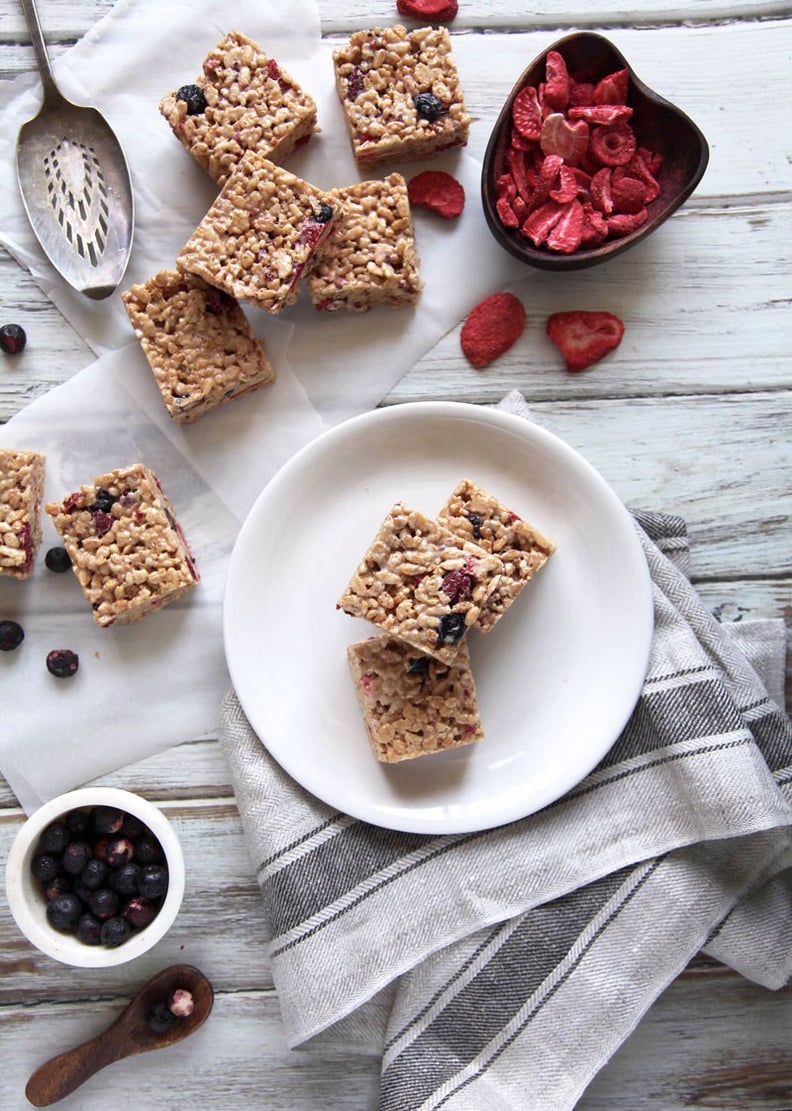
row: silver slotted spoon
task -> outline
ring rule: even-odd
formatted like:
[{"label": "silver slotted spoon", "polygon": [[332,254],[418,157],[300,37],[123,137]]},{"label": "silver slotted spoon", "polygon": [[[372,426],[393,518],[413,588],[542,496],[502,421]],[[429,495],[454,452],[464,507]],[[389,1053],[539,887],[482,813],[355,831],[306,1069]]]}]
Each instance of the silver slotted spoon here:
[{"label": "silver slotted spoon", "polygon": [[28,26],[43,88],[43,102],[39,114],[20,128],[17,146],[17,170],[19,186],[27,216],[40,243],[53,266],[71,286],[91,299],[103,299],[114,292],[124,273],[131,249],[134,224],[134,203],[128,167],[118,139],[102,115],[95,108],[73,104],[60,93],[53,76],[34,0],[19,0]]}]

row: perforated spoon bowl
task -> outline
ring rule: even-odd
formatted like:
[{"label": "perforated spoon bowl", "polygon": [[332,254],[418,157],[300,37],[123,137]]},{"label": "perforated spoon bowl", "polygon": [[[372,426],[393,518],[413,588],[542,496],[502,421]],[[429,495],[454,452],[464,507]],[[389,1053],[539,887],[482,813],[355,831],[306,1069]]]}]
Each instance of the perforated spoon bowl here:
[{"label": "perforated spoon bowl", "polygon": [[60,93],[53,76],[34,0],[20,0],[28,27],[43,89],[43,104],[38,114],[20,128],[17,146],[17,175],[24,207],[37,238],[53,266],[72,287],[91,299],[104,299],[113,293],[124,274],[131,249],[134,226],[134,201],[128,167],[121,145],[106,120],[95,108],[73,104]]}]

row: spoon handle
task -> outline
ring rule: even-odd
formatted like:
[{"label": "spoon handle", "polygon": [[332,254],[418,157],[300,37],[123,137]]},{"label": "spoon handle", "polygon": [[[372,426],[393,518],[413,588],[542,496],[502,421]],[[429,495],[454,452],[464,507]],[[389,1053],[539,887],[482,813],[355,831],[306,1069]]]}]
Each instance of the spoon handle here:
[{"label": "spoon handle", "polygon": [[118,1040],[106,1037],[108,1030],[96,1037],[62,1053],[43,1064],[31,1076],[26,1087],[26,1097],[34,1107],[43,1107],[55,1103],[71,1093],[98,1071],[122,1057],[124,1053]]},{"label": "spoon handle", "polygon": [[42,83],[45,103],[60,98],[60,94],[55,82],[51,67],[37,10],[34,0],[20,0],[21,7],[26,21]]}]

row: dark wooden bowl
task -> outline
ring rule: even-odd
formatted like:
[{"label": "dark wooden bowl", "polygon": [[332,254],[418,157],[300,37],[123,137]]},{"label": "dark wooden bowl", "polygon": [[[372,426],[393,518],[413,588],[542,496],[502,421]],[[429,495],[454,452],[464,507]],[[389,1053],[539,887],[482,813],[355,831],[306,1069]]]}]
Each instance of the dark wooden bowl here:
[{"label": "dark wooden bowl", "polygon": [[[535,59],[523,73],[504,104],[491,135],[484,158],[482,174],[482,200],[486,221],[495,239],[514,256],[532,266],[547,270],[573,270],[591,267],[615,257],[652,234],[691,194],[703,176],[709,160],[709,148],[704,135],[686,114],[645,85],[636,75],[622,54],[608,39],[595,33],[581,32],[560,39]],[[639,229],[625,236],[608,240],[595,247],[565,254],[534,246],[515,229],[508,229],[501,222],[496,211],[496,180],[503,171],[505,152],[510,142],[512,105],[519,91],[526,85],[538,86],[545,78],[546,56],[551,49],[563,56],[570,74],[584,74],[586,80],[595,82],[610,73],[625,68],[630,72],[628,103],[633,109],[631,123],[639,144],[661,154],[663,164],[657,178],[661,193],[648,206],[649,218]]]}]

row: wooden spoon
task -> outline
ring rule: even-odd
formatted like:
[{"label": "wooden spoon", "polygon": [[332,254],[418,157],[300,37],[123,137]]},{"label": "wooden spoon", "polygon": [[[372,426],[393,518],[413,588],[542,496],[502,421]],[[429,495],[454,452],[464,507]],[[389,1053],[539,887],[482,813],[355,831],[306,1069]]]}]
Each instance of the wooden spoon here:
[{"label": "wooden spoon", "polygon": [[[26,1098],[36,1107],[48,1106],[69,1095],[99,1070],[122,1058],[170,1046],[189,1036],[203,1024],[211,1012],[214,997],[211,982],[197,969],[188,965],[174,965],[166,968],[153,977],[137,994],[108,1029],[92,1039],[60,1054],[39,1067],[31,1076],[26,1087]],[[153,1004],[167,998],[175,988],[184,988],[192,993],[195,1006],[190,1016],[176,1019],[166,1033],[155,1033],[147,1026],[147,1013]]]}]

